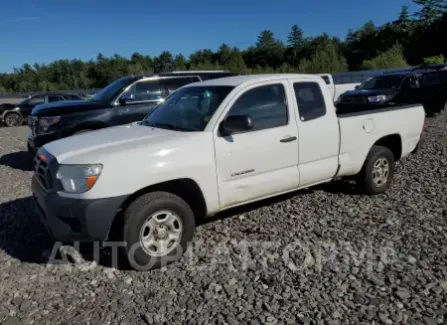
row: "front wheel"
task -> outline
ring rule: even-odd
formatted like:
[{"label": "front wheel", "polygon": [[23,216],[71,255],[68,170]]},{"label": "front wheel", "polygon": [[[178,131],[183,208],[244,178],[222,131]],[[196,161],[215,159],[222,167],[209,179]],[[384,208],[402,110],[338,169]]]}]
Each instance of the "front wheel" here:
[{"label": "front wheel", "polygon": [[395,160],[393,153],[387,147],[379,146],[373,146],[370,151],[363,167],[357,178],[357,183],[362,191],[372,195],[383,193],[388,189],[393,179],[394,174]]},{"label": "front wheel", "polygon": [[4,122],[7,127],[20,126],[23,124],[23,120],[20,114],[14,113],[10,113],[6,115],[4,119]]},{"label": "front wheel", "polygon": [[123,238],[126,246],[123,252],[131,267],[137,270],[148,270],[160,268],[180,259],[186,250],[188,243],[192,240],[195,229],[195,218],[193,212],[188,204],[184,200],[177,196],[166,192],[154,192],[143,195],[130,204],[124,213],[124,223]]}]

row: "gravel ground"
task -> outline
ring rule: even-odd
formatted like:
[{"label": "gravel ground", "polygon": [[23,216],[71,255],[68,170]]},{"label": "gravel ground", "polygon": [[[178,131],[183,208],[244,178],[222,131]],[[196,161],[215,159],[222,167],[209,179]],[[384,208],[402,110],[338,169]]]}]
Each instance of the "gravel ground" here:
[{"label": "gravel ground", "polygon": [[71,258],[71,262],[48,262],[53,246],[32,210],[29,187],[31,173],[25,150],[26,127],[14,128],[0,128],[0,258],[0,324],[310,324],[447,324],[447,116],[428,119],[424,149],[398,164],[394,184],[387,194],[374,197],[356,195],[349,183],[339,182],[300,192],[232,211],[199,226],[191,251],[180,261],[163,270],[140,272],[109,268],[106,253],[97,264],[89,259]]}]

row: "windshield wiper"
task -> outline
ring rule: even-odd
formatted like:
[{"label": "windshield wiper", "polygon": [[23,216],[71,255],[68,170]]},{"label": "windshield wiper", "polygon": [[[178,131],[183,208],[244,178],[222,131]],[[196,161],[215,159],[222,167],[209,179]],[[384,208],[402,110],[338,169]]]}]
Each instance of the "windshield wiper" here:
[{"label": "windshield wiper", "polygon": [[168,123],[159,123],[149,122],[148,120],[144,120],[143,122],[142,120],[142,124],[146,126],[158,128],[173,130],[178,131],[184,131],[188,132],[199,131],[197,130],[191,129],[182,127],[177,125],[175,125]]}]

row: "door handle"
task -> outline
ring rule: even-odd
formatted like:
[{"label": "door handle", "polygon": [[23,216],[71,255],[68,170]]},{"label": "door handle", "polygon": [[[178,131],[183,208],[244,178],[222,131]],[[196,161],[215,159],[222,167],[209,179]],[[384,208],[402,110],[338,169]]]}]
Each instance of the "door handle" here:
[{"label": "door handle", "polygon": [[290,137],[284,138],[279,141],[283,143],[291,142],[297,140],[297,137],[296,136],[292,136]]}]

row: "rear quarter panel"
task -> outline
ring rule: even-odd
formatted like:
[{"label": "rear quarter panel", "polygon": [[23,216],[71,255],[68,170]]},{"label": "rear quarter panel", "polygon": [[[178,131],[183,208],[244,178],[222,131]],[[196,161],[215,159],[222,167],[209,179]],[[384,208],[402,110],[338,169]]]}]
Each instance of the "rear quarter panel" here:
[{"label": "rear quarter panel", "polygon": [[401,157],[404,157],[413,151],[420,140],[425,118],[425,111],[421,105],[415,105],[411,106],[404,106],[392,108],[379,109],[374,111],[354,113],[339,116],[339,120],[341,136],[340,147],[340,166],[339,176],[348,176],[357,174],[361,169],[368,154],[371,148],[376,142],[384,137],[395,134],[399,135],[401,139],[402,151]]}]

